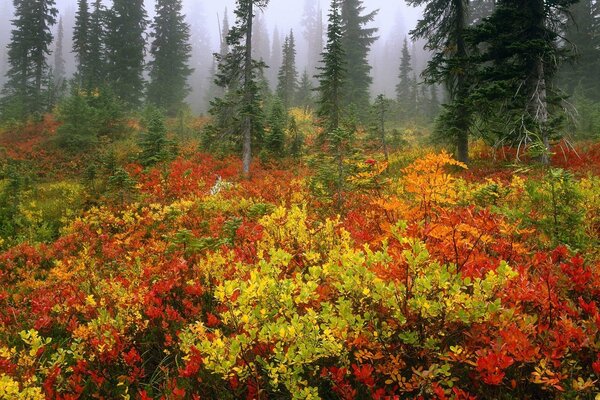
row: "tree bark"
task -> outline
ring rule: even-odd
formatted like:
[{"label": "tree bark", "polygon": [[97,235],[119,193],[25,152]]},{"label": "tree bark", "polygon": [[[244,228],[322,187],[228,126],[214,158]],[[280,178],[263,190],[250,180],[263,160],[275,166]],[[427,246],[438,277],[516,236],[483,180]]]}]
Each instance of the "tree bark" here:
[{"label": "tree bark", "polygon": [[[531,95],[530,98],[529,111],[532,115],[539,129],[540,135],[540,139],[544,147],[544,151],[540,158],[542,165],[549,165],[550,161],[550,142],[548,128],[548,121],[549,117],[547,95],[546,75],[543,54],[537,54],[532,69]],[[537,32],[541,35],[545,28],[545,12],[543,0],[536,0],[533,4],[533,15],[536,20],[535,24]]]}]

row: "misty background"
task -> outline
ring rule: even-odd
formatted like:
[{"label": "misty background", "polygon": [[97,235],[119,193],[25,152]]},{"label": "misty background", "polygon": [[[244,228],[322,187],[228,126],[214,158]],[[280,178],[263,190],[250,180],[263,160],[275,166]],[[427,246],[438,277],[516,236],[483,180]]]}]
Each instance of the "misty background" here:
[{"label": "misty background", "polygon": [[[255,58],[262,58],[270,68],[265,72],[273,90],[275,81],[281,61],[281,46],[285,37],[292,29],[296,38],[297,60],[297,67],[300,74],[308,67],[311,61],[308,55],[308,43],[303,34],[304,30],[302,23],[307,8],[313,7],[321,10],[324,25],[326,24],[329,5],[328,0],[271,0],[265,10],[257,12],[255,23]],[[233,10],[235,5],[235,0],[210,1],[206,0],[184,0],[184,8],[187,20],[190,25],[193,50],[189,65],[195,70],[189,81],[192,91],[188,99],[194,113],[206,113],[210,99],[206,96],[212,81],[213,53],[219,52],[220,33],[226,12],[230,27],[234,22]],[[371,88],[372,97],[382,93],[391,98],[395,97],[395,87],[398,82],[398,71],[403,40],[415,25],[421,14],[421,10],[407,5],[401,0],[364,0],[365,12],[380,10],[371,26],[379,28],[378,39],[371,48],[370,59],[373,81]],[[76,68],[75,56],[72,52],[72,37],[77,7],[77,0],[57,0],[57,7],[64,26],[64,54],[67,76],[72,76]],[[7,67],[7,48],[10,38],[13,9],[12,0],[0,0],[0,86],[5,83]],[[422,43],[412,43],[412,62],[415,73],[419,75],[428,60],[428,55],[423,49]],[[145,4],[149,19],[153,18],[155,1],[146,0]],[[58,24],[53,27],[54,40],[53,49],[56,44]],[[48,64],[52,66],[52,54],[48,58]],[[104,1],[108,6],[111,1]]]}]

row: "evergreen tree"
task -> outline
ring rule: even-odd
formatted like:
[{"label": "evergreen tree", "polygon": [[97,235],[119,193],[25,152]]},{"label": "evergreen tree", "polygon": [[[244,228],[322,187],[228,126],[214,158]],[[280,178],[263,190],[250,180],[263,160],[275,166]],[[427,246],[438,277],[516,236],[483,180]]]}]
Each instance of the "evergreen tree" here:
[{"label": "evergreen tree", "polygon": [[[264,61],[265,63],[269,61],[271,56],[271,47],[269,35],[267,28],[266,22],[263,14],[259,12],[255,14],[253,22],[253,42],[252,46],[253,52],[252,57],[256,60]],[[276,50],[280,52],[280,49]]]},{"label": "evergreen tree", "polygon": [[7,75],[8,80],[3,88],[3,114],[21,119],[33,113],[43,112],[46,108],[44,92],[47,88],[48,67],[46,59],[49,54],[49,47],[53,39],[51,28],[56,22],[57,11],[54,0],[18,1],[14,0],[14,9],[13,29],[11,35],[11,41],[8,47],[8,55],[9,69]]},{"label": "evergreen tree", "polygon": [[144,88],[144,80],[143,76],[144,66],[145,42],[144,33],[148,23],[143,0],[114,0],[112,7],[108,12],[106,46],[108,64],[107,69],[108,79],[112,88],[119,98],[125,102],[129,107],[137,107],[141,104],[141,100]]},{"label": "evergreen tree", "polygon": [[370,76],[371,68],[368,59],[370,48],[377,38],[375,35],[378,30],[377,28],[366,28],[366,25],[373,21],[378,11],[377,10],[363,15],[365,8],[362,0],[341,0],[342,42],[342,46],[344,50],[347,75],[343,89],[343,104],[347,106],[354,103],[358,110],[363,112],[369,109],[369,89],[372,82],[372,77]]},{"label": "evergreen tree", "polygon": [[224,59],[229,52],[229,46],[227,43],[227,38],[230,29],[228,17],[227,12],[228,14],[227,8],[225,8],[221,26],[220,27],[220,39],[219,54],[213,54],[213,62],[209,74],[209,88],[206,94],[207,101],[210,105],[215,99],[223,97],[225,93],[224,89],[221,85],[217,84],[217,75],[218,59]]},{"label": "evergreen tree", "polygon": [[272,41],[272,47],[269,64],[269,69],[267,72],[267,78],[269,83],[272,87],[276,87],[278,82],[278,72],[281,67],[283,61],[282,58],[282,45],[278,27],[276,25],[273,32]]},{"label": "evergreen tree", "polygon": [[283,102],[279,98],[275,98],[272,103],[271,112],[269,118],[270,131],[265,140],[265,147],[269,152],[277,157],[281,157],[284,155],[285,141],[285,131],[287,116],[286,109]]},{"label": "evergreen tree", "polygon": [[574,47],[575,58],[562,67],[561,79],[568,93],[573,94],[577,89],[583,96],[600,102],[600,80],[597,75],[600,70],[600,1],[582,0],[573,5],[570,10],[571,14],[567,24],[566,35],[567,42]]},{"label": "evergreen tree", "polygon": [[252,61],[252,25],[255,7],[264,7],[268,4],[268,0],[237,0],[235,13],[236,17],[236,25],[230,29],[226,39],[230,50],[225,56],[216,55],[219,64],[216,83],[225,89],[225,95],[212,102],[211,113],[215,118],[215,124],[208,129],[209,138],[216,133],[219,141],[235,139],[230,136],[237,132],[241,132],[243,171],[244,175],[249,175],[252,156],[252,142],[262,135],[262,113],[258,80],[264,63]]},{"label": "evergreen tree", "polygon": [[296,51],[293,31],[290,31],[290,34],[285,39],[282,51],[282,57],[283,61],[278,73],[278,83],[276,93],[281,100],[286,110],[293,106],[295,102],[295,97],[298,84],[298,73],[296,67]]},{"label": "evergreen tree", "polygon": [[106,28],[106,11],[102,4],[102,0],[95,0],[92,12],[90,16],[88,42],[87,51],[88,49],[87,60],[87,66],[82,85],[85,89],[96,89],[104,86],[106,82],[107,64],[106,48],[105,43],[107,35]]},{"label": "evergreen tree", "polygon": [[438,128],[438,133],[449,136],[456,144],[458,161],[468,162],[469,129],[471,125],[472,113],[468,103],[469,87],[469,75],[470,71],[467,47],[465,37],[468,20],[468,0],[408,0],[409,4],[416,6],[425,6],[423,16],[418,22],[416,27],[411,33],[413,39],[427,39],[426,48],[434,53],[424,73],[429,83],[445,83],[450,96],[450,103],[446,106]]},{"label": "evergreen tree", "polygon": [[187,81],[192,72],[188,65],[191,53],[189,25],[185,21],[182,12],[182,0],[158,0],[156,4],[156,15],[152,25],[153,31],[152,35],[153,41],[150,52],[154,58],[150,62],[150,81],[147,94],[148,101],[152,104],[167,111],[168,115],[175,115],[182,106],[186,97],[190,91]]},{"label": "evergreen tree", "polygon": [[90,49],[89,49],[91,36],[90,27],[90,20],[89,5],[87,0],[79,0],[78,5],[73,32],[73,50],[77,64],[77,76],[80,86],[85,87],[87,86],[83,83],[89,79],[88,75],[89,75],[90,62],[89,57],[90,53]]},{"label": "evergreen tree", "polygon": [[64,86],[66,75],[65,62],[63,52],[64,34],[63,21],[62,16],[59,20],[56,44],[54,52],[54,66],[53,70],[54,76],[54,86],[60,89]]},{"label": "evergreen tree", "polygon": [[325,50],[322,54],[322,66],[318,68],[321,72],[316,76],[319,80],[319,98],[317,102],[318,108],[317,112],[318,116],[324,120],[324,126],[327,131],[331,132],[339,128],[341,119],[342,101],[342,92],[347,72],[345,50],[343,46],[343,39],[342,22],[340,14],[340,4],[339,0],[332,0],[328,17],[327,42]]},{"label": "evergreen tree", "polygon": [[148,167],[169,160],[173,154],[173,143],[167,137],[167,130],[165,124],[165,115],[157,109],[150,109],[147,123],[146,132],[140,136],[139,144],[141,151],[139,158],[141,165]]},{"label": "evergreen tree", "polygon": [[310,78],[307,70],[305,69],[303,74],[298,85],[298,90],[297,90],[295,103],[300,107],[306,110],[314,104],[313,94],[312,93],[314,89]]},{"label": "evergreen tree", "polygon": [[373,107],[373,109],[375,116],[375,131],[381,143],[382,148],[384,153],[385,160],[388,161],[389,156],[388,145],[386,139],[386,134],[385,125],[387,114],[389,110],[389,101],[382,93],[376,97]]},{"label": "evergreen tree", "polygon": [[396,87],[396,95],[397,101],[400,107],[401,115],[404,116],[410,115],[411,76],[412,71],[411,56],[408,47],[408,39],[405,37],[402,49],[399,73],[399,81]]},{"label": "evergreen tree", "polygon": [[324,49],[324,41],[323,39],[324,33],[323,14],[317,0],[305,0],[303,16],[302,19],[303,35],[308,47],[307,50],[307,70],[310,77],[317,74],[320,57],[321,54]]},{"label": "evergreen tree", "polygon": [[484,65],[478,74],[479,82],[472,92],[477,110],[488,112],[484,119],[499,120],[499,139],[515,143],[533,143],[539,146],[541,161],[545,164],[549,163],[550,142],[558,132],[556,128],[562,116],[560,103],[561,97],[553,83],[559,65],[565,55],[558,42],[561,17],[577,0],[501,0],[497,4],[493,14],[474,30],[474,45],[483,49],[478,61]]},{"label": "evergreen tree", "polygon": [[304,138],[297,124],[296,119],[292,116],[289,120],[288,129],[291,140],[289,148],[289,152],[290,156],[297,160],[301,157],[303,150],[304,142]]},{"label": "evergreen tree", "polygon": [[482,22],[483,20],[491,15],[495,8],[496,0],[470,0],[469,5],[469,20],[470,25],[476,25]]}]

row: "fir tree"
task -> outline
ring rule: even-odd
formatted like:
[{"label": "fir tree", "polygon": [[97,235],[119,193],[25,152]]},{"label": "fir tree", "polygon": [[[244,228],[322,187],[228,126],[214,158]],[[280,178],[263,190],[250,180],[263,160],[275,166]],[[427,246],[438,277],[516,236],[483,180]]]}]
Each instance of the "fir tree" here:
[{"label": "fir tree", "polygon": [[216,55],[219,65],[216,77],[216,83],[225,89],[225,95],[212,102],[211,113],[215,118],[215,123],[207,130],[207,136],[211,142],[237,139],[232,137],[237,132],[241,132],[243,171],[244,175],[249,175],[252,156],[252,143],[262,136],[262,113],[258,80],[263,64],[252,59],[252,25],[255,7],[264,7],[268,4],[268,0],[237,0],[235,13],[236,17],[236,24],[230,30],[227,36],[227,43],[230,49],[226,56]]},{"label": "fir tree", "polygon": [[141,165],[148,167],[163,162],[168,161],[171,157],[173,153],[173,143],[167,137],[167,130],[165,124],[165,115],[157,109],[150,109],[147,123],[146,132],[140,136],[139,144],[141,151],[139,158]]},{"label": "fir tree", "polygon": [[305,111],[306,110],[314,105],[313,93],[313,86],[307,70],[305,69],[299,82],[295,102],[298,107],[302,107]]},{"label": "fir tree", "polygon": [[389,101],[382,93],[376,97],[373,107],[373,109],[375,116],[375,130],[380,141],[384,154],[385,160],[388,161],[389,156],[388,145],[386,139],[386,132],[385,127],[386,117],[389,110]]},{"label": "fir tree", "polygon": [[148,101],[152,104],[167,111],[168,115],[175,115],[182,106],[190,90],[187,81],[192,72],[188,65],[191,53],[189,25],[185,21],[182,12],[182,0],[158,0],[156,4],[156,15],[152,25],[153,31],[152,35],[153,40],[150,52],[154,58],[150,62],[150,81],[147,94]]},{"label": "fir tree", "polygon": [[369,102],[369,89],[372,82],[372,77],[370,76],[371,68],[368,59],[370,48],[377,38],[375,35],[378,30],[377,28],[366,28],[366,25],[373,21],[378,11],[378,10],[363,14],[365,9],[362,0],[341,0],[342,41],[342,45],[345,55],[345,62],[347,70],[347,75],[343,89],[343,104],[346,106],[354,104],[360,112],[368,110]]},{"label": "fir tree", "polygon": [[272,42],[272,48],[269,63],[269,69],[267,72],[267,77],[270,85],[276,88],[278,81],[278,72],[281,67],[283,61],[282,58],[282,45],[278,27],[276,25],[273,31]]},{"label": "fir tree", "polygon": [[73,31],[73,50],[77,64],[77,76],[80,87],[86,87],[85,83],[89,78],[89,68],[91,67],[89,57],[90,53],[90,49],[89,49],[91,37],[90,26],[90,18],[89,5],[87,0],[78,0],[78,8],[75,19],[75,23]]},{"label": "fir tree", "polygon": [[275,98],[272,103],[271,111],[269,117],[269,122],[270,130],[265,139],[265,147],[269,152],[277,157],[281,157],[284,155],[285,141],[285,131],[287,116],[286,109],[283,102],[279,98]]},{"label": "fir tree", "polygon": [[550,142],[559,132],[555,128],[559,125],[561,117],[560,95],[553,83],[559,64],[566,54],[558,45],[560,18],[576,0],[501,0],[497,4],[493,14],[474,30],[474,45],[483,49],[478,60],[484,65],[478,73],[478,84],[471,93],[479,112],[485,112],[486,120],[499,120],[499,140],[522,143],[532,143],[538,146],[541,162],[545,164],[549,163]]},{"label": "fir tree", "polygon": [[600,1],[582,0],[570,8],[570,17],[567,24],[566,33],[567,42],[574,47],[575,58],[569,63],[564,65],[562,70],[561,77],[566,90],[572,95],[577,89],[581,95],[600,102],[600,79],[598,79],[598,71],[600,71]]},{"label": "fir tree", "polygon": [[411,75],[412,71],[411,56],[408,47],[408,41],[405,36],[402,51],[399,72],[399,81],[396,87],[396,98],[401,110],[401,114],[404,116],[410,115],[409,111],[411,87]]},{"label": "fir tree", "polygon": [[88,42],[87,66],[83,80],[83,87],[89,90],[99,88],[104,86],[106,82],[107,65],[106,48],[105,43],[107,35],[106,28],[106,11],[102,4],[102,0],[95,0],[92,12],[90,16]]},{"label": "fir tree", "polygon": [[264,61],[265,63],[269,61],[271,56],[271,46],[268,32],[266,23],[264,17],[262,13],[256,13],[254,17],[253,24],[253,42],[252,46],[253,52],[252,57],[256,60]]},{"label": "fir tree", "polygon": [[47,88],[48,67],[46,59],[49,54],[49,47],[53,39],[51,28],[56,22],[57,11],[54,0],[37,0],[33,1],[14,1],[14,9],[13,29],[11,35],[11,41],[8,46],[8,55],[9,69],[7,75],[8,79],[3,90],[3,114],[9,114],[13,117],[22,119],[28,115],[45,111],[46,106],[44,92]]},{"label": "fir tree", "polygon": [[342,92],[347,72],[345,50],[343,46],[343,39],[342,22],[340,14],[340,5],[339,0],[332,0],[328,17],[327,42],[325,50],[322,54],[322,66],[318,68],[321,72],[316,76],[319,80],[319,98],[317,102],[318,108],[317,113],[319,117],[323,119],[325,128],[329,133],[339,128],[341,119],[342,101]]},{"label": "fir tree", "polygon": [[301,157],[303,150],[304,142],[304,138],[297,124],[296,119],[292,116],[289,120],[288,129],[291,140],[289,148],[289,152],[290,156],[297,160]]},{"label": "fir tree", "polygon": [[112,7],[108,12],[106,46],[108,62],[107,71],[110,84],[117,96],[130,107],[137,107],[141,104],[141,100],[144,88],[144,80],[143,76],[144,66],[145,43],[144,32],[148,23],[143,0],[114,0]]},{"label": "fir tree", "polygon": [[298,84],[298,75],[296,67],[296,51],[293,31],[290,31],[290,34],[285,39],[282,51],[282,57],[283,61],[278,73],[278,83],[276,93],[281,100],[285,109],[288,109],[294,105],[295,96]]},{"label": "fir tree", "polygon": [[303,16],[302,19],[303,35],[308,47],[307,50],[307,70],[310,77],[317,74],[317,68],[320,60],[320,56],[324,48],[324,39],[323,41],[324,31],[323,14],[317,0],[305,0]]},{"label": "fir tree", "polygon": [[54,66],[53,73],[54,83],[55,87],[60,88],[64,86],[66,75],[65,63],[63,50],[64,36],[63,20],[62,17],[59,20],[57,35],[56,45],[54,51]]},{"label": "fir tree", "polygon": [[468,63],[468,50],[465,38],[468,19],[468,0],[408,0],[409,4],[416,6],[425,6],[422,19],[418,21],[416,28],[411,33],[413,39],[427,39],[426,48],[434,52],[432,59],[424,73],[429,83],[445,83],[450,96],[450,103],[446,106],[437,130],[439,134],[449,136],[456,144],[458,161],[468,162],[469,131],[471,126],[472,112],[468,104],[470,67]]}]

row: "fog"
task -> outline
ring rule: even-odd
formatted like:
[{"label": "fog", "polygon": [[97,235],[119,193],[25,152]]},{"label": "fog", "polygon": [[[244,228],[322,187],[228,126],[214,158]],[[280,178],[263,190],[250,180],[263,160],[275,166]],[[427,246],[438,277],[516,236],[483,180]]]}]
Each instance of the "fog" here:
[{"label": "fog", "polygon": [[[373,45],[370,57],[373,78],[372,95],[383,93],[388,96],[394,96],[394,92],[402,42],[408,31],[414,27],[420,15],[420,10],[409,6],[400,0],[364,0],[365,12],[379,9],[376,19],[371,26],[380,28],[378,41]],[[206,112],[207,102],[205,94],[210,81],[210,69],[212,65],[212,53],[218,51],[220,34],[219,28],[226,9],[230,24],[234,22],[233,11],[236,0],[209,1],[205,0],[186,0],[183,5],[191,27],[193,50],[191,63],[195,71],[190,81],[194,91],[189,99],[195,112]],[[296,37],[298,70],[303,71],[309,61],[307,42],[302,35],[303,29],[301,23],[306,2],[319,3],[325,24],[329,4],[329,0],[271,0],[265,10],[259,11],[262,27],[266,34],[259,46],[265,49],[260,54],[268,64],[277,64],[279,57],[277,48],[284,35],[293,29]],[[67,73],[72,74],[75,69],[75,61],[71,51],[71,38],[77,0],[57,0],[57,7],[63,20],[65,31],[65,42],[64,58],[67,64]],[[0,64],[0,83],[4,82],[6,70],[6,46],[10,37],[10,21],[12,17],[12,0],[0,0],[0,45],[2,50]],[[417,44],[413,46],[413,62],[415,70],[419,72],[426,61],[427,56],[423,53],[421,45]],[[146,9],[150,18],[154,15],[154,1],[146,0]],[[272,65],[266,75],[273,80],[279,66]],[[47,59],[52,64],[52,56]],[[111,1],[104,1],[108,6]]]}]

